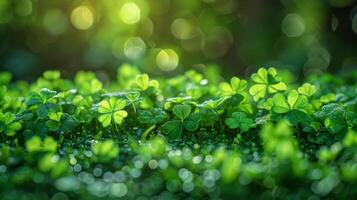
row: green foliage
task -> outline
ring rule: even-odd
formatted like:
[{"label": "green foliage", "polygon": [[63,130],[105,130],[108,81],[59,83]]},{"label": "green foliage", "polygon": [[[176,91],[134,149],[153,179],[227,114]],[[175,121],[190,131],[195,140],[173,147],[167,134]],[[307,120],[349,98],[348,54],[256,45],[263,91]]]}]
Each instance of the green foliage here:
[{"label": "green foliage", "polygon": [[297,91],[293,90],[288,93],[287,99],[282,93],[278,93],[273,96],[272,100],[273,102],[272,111],[279,114],[284,114],[289,123],[294,126],[295,125],[299,122],[303,122],[306,118],[306,109],[309,105],[307,97],[303,95],[299,95]]},{"label": "green foliage", "polygon": [[241,93],[246,89],[248,84],[246,80],[242,80],[237,77],[232,77],[231,80],[230,84],[224,82],[219,85],[220,90],[223,96],[228,96]]},{"label": "green foliage", "polygon": [[114,158],[118,156],[119,152],[119,147],[116,145],[114,141],[109,139],[102,142],[100,142],[93,144],[92,149],[93,153],[97,156],[99,160],[109,160]]},{"label": "green foliage", "polygon": [[0,133],[3,133],[7,135],[8,136],[14,136],[16,133],[16,131],[20,130],[22,126],[21,125],[20,123],[16,121],[15,116],[11,113],[5,112],[7,113],[0,113]]},{"label": "green foliage", "polygon": [[225,120],[225,123],[230,127],[228,128],[234,129],[238,128],[243,132],[247,132],[252,126],[253,128],[254,123],[253,119],[249,118],[246,114],[247,113],[241,112],[234,112],[233,114],[232,112],[232,117]]},{"label": "green foliage", "polygon": [[252,74],[251,77],[254,83],[254,85],[250,87],[249,92],[253,97],[254,100],[257,101],[265,97],[267,93],[275,93],[279,91],[283,91],[287,89],[287,88],[284,82],[282,82],[280,77],[279,77],[275,68],[270,68],[267,70],[263,68],[260,68],[257,73]]},{"label": "green foliage", "polygon": [[121,125],[123,120],[123,119],[127,117],[127,113],[125,110],[121,110],[126,107],[126,101],[122,99],[118,99],[112,96],[109,100],[105,100],[101,101],[98,108],[98,113],[99,111],[100,115],[97,119],[102,123],[103,127],[108,127],[113,119],[116,124]]},{"label": "green foliage", "polygon": [[[322,75],[299,87],[294,83],[284,84],[274,68],[258,70],[252,77],[252,83],[234,76],[229,83],[219,83],[220,77],[207,77],[192,70],[178,76],[152,79],[128,64],[118,70],[118,81],[102,84],[92,72],[78,72],[74,81],[63,79],[58,71],[47,71],[33,84],[6,83],[0,87],[0,183],[7,183],[0,190],[0,195],[25,192],[39,199],[50,197],[54,199],[63,194],[76,199],[114,198],[121,197],[130,199],[142,196],[162,198],[187,198],[204,199],[208,197],[226,198],[247,197],[256,194],[257,199],[290,199],[289,194],[301,193],[301,198],[310,197],[348,199],[355,195],[350,188],[357,179],[355,163],[357,139],[357,122],[356,83],[350,78],[326,84],[326,80],[332,80],[330,75]],[[44,187],[56,192],[53,197],[37,187]],[[276,190],[275,197],[267,196],[272,190]],[[33,194],[34,189],[44,195]]]}]

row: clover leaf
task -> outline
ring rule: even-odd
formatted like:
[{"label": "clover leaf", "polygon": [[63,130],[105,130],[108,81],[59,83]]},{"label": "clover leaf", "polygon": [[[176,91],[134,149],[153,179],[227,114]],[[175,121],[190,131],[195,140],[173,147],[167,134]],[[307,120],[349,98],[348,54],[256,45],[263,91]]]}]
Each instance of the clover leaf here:
[{"label": "clover leaf", "polygon": [[20,123],[15,120],[15,115],[11,113],[7,112],[5,113],[0,113],[0,133],[3,132],[8,136],[12,136],[15,135],[16,131],[20,130],[22,126],[21,125]]},{"label": "clover leaf", "polygon": [[171,138],[177,138],[181,135],[182,129],[182,121],[178,120],[172,120],[163,124],[161,127],[162,132],[169,136]]},{"label": "clover leaf", "polygon": [[251,78],[255,84],[251,87],[250,86],[249,93],[254,96],[253,97],[254,100],[257,101],[260,99],[265,97],[266,93],[275,93],[279,91],[283,91],[286,90],[286,86],[284,82],[282,82],[280,77],[277,74],[277,72],[275,68],[270,68],[267,70],[264,68],[260,68],[257,73],[252,74]]},{"label": "clover leaf", "polygon": [[251,128],[253,127],[254,123],[253,119],[249,118],[246,113],[242,112],[234,112],[233,114],[232,112],[232,117],[228,118],[225,120],[225,124],[229,126],[229,128],[234,129],[239,128],[242,132],[246,132],[247,131]]},{"label": "clover leaf", "polygon": [[92,152],[93,150],[94,155],[96,155],[98,159],[102,161],[106,161],[110,159],[112,159],[118,156],[119,152],[119,148],[115,142],[113,140],[109,139],[102,142],[94,143],[92,147]]},{"label": "clover leaf", "polygon": [[307,95],[305,96],[310,97],[316,93],[316,88],[315,86],[310,84],[311,83],[307,83],[303,84],[300,88],[299,86],[298,91],[300,94]]},{"label": "clover leaf", "polygon": [[150,110],[144,110],[139,112],[138,119],[140,123],[154,125],[154,124],[158,124],[162,122],[166,119],[168,118],[168,117],[165,111],[160,108],[154,108]]},{"label": "clover leaf", "polygon": [[200,114],[196,112],[191,114],[185,119],[183,124],[185,129],[192,132],[193,131],[197,130],[198,126],[199,127],[201,119],[201,115]]},{"label": "clover leaf", "polygon": [[335,103],[331,103],[323,106],[321,111],[316,112],[314,115],[316,118],[320,118],[324,120],[324,124],[328,131],[335,134],[338,133],[343,130],[347,127],[347,124],[345,116],[345,109],[341,106]]},{"label": "clover leaf", "polygon": [[184,104],[186,105],[177,105],[173,106],[172,110],[175,115],[182,121],[191,113],[191,106]]},{"label": "clover leaf", "polygon": [[116,124],[121,125],[124,118],[128,115],[126,111],[122,110],[126,105],[126,101],[122,99],[118,99],[112,96],[109,100],[105,100],[101,101],[99,106],[98,111],[100,115],[98,119],[102,124],[103,127],[108,127],[113,119]]},{"label": "clover leaf", "polygon": [[291,90],[293,91],[290,91],[287,98],[283,94],[279,93],[274,95],[272,99],[273,101],[272,111],[275,113],[279,114],[283,114],[285,119],[288,120],[289,124],[295,126],[298,122],[302,122],[308,120],[306,113],[306,108],[309,106],[308,99],[305,95],[299,95],[297,91],[295,90]]},{"label": "clover leaf", "polygon": [[285,96],[286,95],[280,94],[282,93],[275,94],[273,97],[273,104],[272,110],[276,113],[283,114],[281,113],[286,113],[292,110],[299,110],[306,113],[305,108],[308,104],[308,100],[306,96],[302,95],[299,95],[297,91],[296,90],[292,90],[288,95],[287,100]]},{"label": "clover leaf", "polygon": [[155,80],[150,80],[148,75],[146,74],[140,74],[142,75],[137,75],[135,79],[135,85],[134,85],[137,89],[141,90],[145,90],[149,88],[150,87],[158,88],[159,87],[159,83]]},{"label": "clover leaf", "polygon": [[248,85],[246,80],[242,80],[237,77],[232,77],[231,80],[230,84],[225,82],[224,82],[219,85],[220,90],[223,96],[230,96],[236,94],[238,94],[242,92],[246,89],[247,85]]},{"label": "clover leaf", "polygon": [[25,146],[27,151],[30,152],[53,152],[53,153],[57,151],[57,142],[51,137],[47,137],[43,140],[38,136],[33,136],[32,138],[26,141]]}]

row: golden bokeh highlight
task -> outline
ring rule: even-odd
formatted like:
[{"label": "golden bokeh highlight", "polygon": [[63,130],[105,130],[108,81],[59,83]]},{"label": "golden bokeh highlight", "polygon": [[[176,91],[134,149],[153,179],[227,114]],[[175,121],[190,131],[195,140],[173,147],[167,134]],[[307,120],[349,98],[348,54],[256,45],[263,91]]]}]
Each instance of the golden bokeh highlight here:
[{"label": "golden bokeh highlight", "polygon": [[71,14],[71,21],[72,23],[75,27],[76,28],[80,30],[84,30],[88,29],[93,25],[94,19],[94,15],[90,8],[86,6],[82,5],[74,9]]},{"label": "golden bokeh highlight", "polygon": [[119,12],[119,16],[122,21],[126,24],[135,24],[140,21],[141,15],[141,11],[139,7],[136,3],[132,2],[128,2],[124,4],[123,5]]},{"label": "golden bokeh highlight", "polygon": [[164,71],[171,71],[177,68],[179,60],[179,57],[175,51],[171,49],[164,49],[160,50],[156,57],[156,61],[158,68]]}]

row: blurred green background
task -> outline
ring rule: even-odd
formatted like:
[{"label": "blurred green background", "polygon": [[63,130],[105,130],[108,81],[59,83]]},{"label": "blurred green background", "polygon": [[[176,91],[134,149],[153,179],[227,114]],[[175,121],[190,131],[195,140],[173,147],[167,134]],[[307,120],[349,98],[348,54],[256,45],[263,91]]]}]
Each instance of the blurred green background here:
[{"label": "blurred green background", "polygon": [[252,0],[79,0],[0,0],[0,71],[11,71],[17,79],[33,80],[45,70],[52,69],[60,69],[67,77],[79,70],[93,70],[107,77],[115,77],[116,68],[123,63],[129,63],[139,67],[142,71],[157,75],[169,75],[176,74],[188,69],[202,70],[215,65],[225,75],[247,75],[259,67],[274,66],[290,70],[299,77],[312,73],[331,72],[347,72],[357,69],[357,8],[355,0],[279,0],[274,1]]}]

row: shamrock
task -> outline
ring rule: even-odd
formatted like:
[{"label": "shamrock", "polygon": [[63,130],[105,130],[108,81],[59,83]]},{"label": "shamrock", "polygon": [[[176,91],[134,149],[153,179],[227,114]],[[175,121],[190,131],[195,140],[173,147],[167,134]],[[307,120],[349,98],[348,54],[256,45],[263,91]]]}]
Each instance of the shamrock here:
[{"label": "shamrock", "polygon": [[33,136],[32,138],[26,141],[25,146],[27,151],[30,152],[56,152],[57,150],[57,142],[51,137],[47,137],[42,141],[40,137],[38,136]]},{"label": "shamrock", "polygon": [[98,158],[99,159],[103,161],[106,161],[113,158],[117,157],[119,153],[119,148],[115,143],[113,140],[109,139],[102,142],[100,142],[93,144],[92,149],[93,152]]},{"label": "shamrock", "polygon": [[304,95],[299,95],[299,93],[295,90],[293,90],[289,92],[287,99],[286,98],[283,94],[279,93],[274,95],[272,99],[273,101],[272,111],[275,113],[280,114],[285,114],[285,119],[287,119],[290,124],[291,125],[295,125],[299,122],[306,120],[306,109],[309,104],[308,102],[308,98]]},{"label": "shamrock", "polygon": [[173,106],[172,110],[175,115],[180,120],[172,120],[165,123],[161,126],[161,130],[165,133],[170,137],[172,138],[176,138],[182,133],[182,129],[184,128],[189,131],[194,131],[198,128],[201,117],[198,113],[192,113],[190,116],[191,110],[191,106],[187,105],[177,105]]},{"label": "shamrock", "polygon": [[270,68],[267,70],[263,68],[260,68],[257,73],[252,74],[251,79],[257,84],[254,84],[251,88],[250,86],[249,93],[254,96],[253,97],[254,100],[257,101],[262,98],[264,98],[267,92],[272,94],[277,92],[286,90],[286,84],[282,82],[280,77],[277,74],[277,72],[275,68]]},{"label": "shamrock", "polygon": [[247,86],[247,82],[246,80],[242,80],[237,77],[232,77],[234,78],[231,78],[230,84],[225,82],[221,83],[219,86],[221,92],[223,96],[230,96],[236,94],[242,93],[246,88]]},{"label": "shamrock", "polygon": [[315,86],[308,83],[303,84],[300,88],[299,86],[298,91],[300,94],[306,95],[304,96],[310,97],[316,93],[316,88]]},{"label": "shamrock", "polygon": [[338,133],[343,130],[347,127],[347,124],[345,116],[345,109],[337,104],[336,103],[332,103],[323,106],[321,111],[316,112],[314,115],[316,118],[320,118],[324,120],[324,124],[327,129],[330,133]]},{"label": "shamrock", "polygon": [[150,110],[144,110],[140,112],[139,113],[138,119],[140,123],[154,125],[154,124],[158,124],[162,122],[169,117],[167,115],[161,108],[154,108]]},{"label": "shamrock", "polygon": [[109,100],[105,100],[101,101],[99,106],[98,111],[100,114],[98,120],[102,123],[103,127],[108,127],[113,119],[116,124],[122,124],[123,119],[128,115],[126,111],[122,110],[126,105],[126,101],[122,99],[118,99],[112,96]]},{"label": "shamrock", "polygon": [[50,112],[52,113],[48,113],[48,116],[50,120],[49,119],[46,123],[46,125],[51,131],[55,131],[58,130],[61,124],[61,120],[63,113],[61,112]]},{"label": "shamrock", "polygon": [[252,127],[253,127],[254,123],[253,119],[249,118],[246,113],[242,112],[234,112],[233,114],[232,112],[232,117],[225,120],[225,124],[229,126],[229,128],[234,129],[239,128],[242,132],[246,132],[247,131]]},{"label": "shamrock", "polygon": [[16,122],[14,114],[8,112],[4,113],[6,114],[0,113],[0,133],[3,132],[8,136],[12,136],[15,135],[16,131],[21,129],[21,124],[18,122]]},{"label": "shamrock", "polygon": [[144,90],[148,89],[150,87],[158,88],[159,86],[159,85],[158,81],[154,80],[150,80],[148,75],[146,74],[140,74],[142,75],[137,75],[135,79],[134,89],[135,88],[136,88],[143,91]]}]

